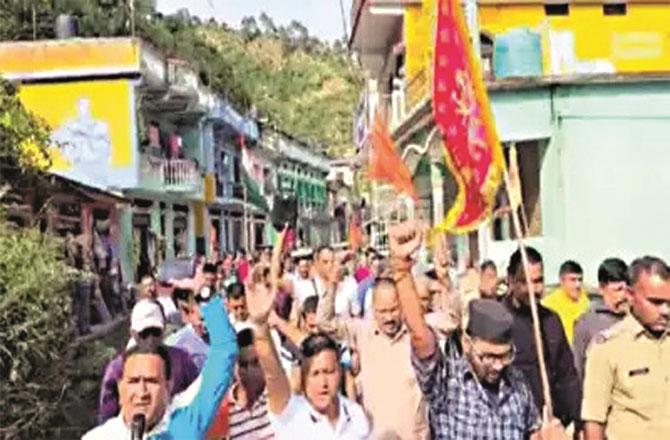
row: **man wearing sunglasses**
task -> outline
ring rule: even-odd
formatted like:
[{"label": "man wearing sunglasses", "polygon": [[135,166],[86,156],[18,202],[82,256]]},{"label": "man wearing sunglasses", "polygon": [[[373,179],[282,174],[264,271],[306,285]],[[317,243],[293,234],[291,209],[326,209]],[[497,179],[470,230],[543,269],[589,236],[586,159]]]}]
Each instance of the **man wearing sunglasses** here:
[{"label": "man wearing sunglasses", "polygon": [[645,256],[634,261],[630,268],[631,291],[629,291],[631,313],[620,322],[597,335],[592,342],[587,355],[584,384],[584,398],[582,408],[582,418],[585,423],[585,439],[590,440],[608,440],[631,439],[660,440],[670,438],[670,406],[668,398],[670,394],[670,339],[668,335],[670,328],[670,270],[664,261],[655,257]]},{"label": "man wearing sunglasses", "polygon": [[[134,306],[131,316],[131,338],[126,349],[136,346],[155,348],[162,344],[165,326],[165,322],[160,305],[155,300],[145,299],[140,301]],[[100,424],[117,415],[119,411],[119,395],[117,382],[121,379],[123,372],[123,352],[111,359],[105,370],[102,383],[99,403],[98,422]],[[173,384],[170,395],[175,395],[185,390],[198,377],[198,369],[186,351],[176,347],[168,348],[171,367],[170,379]]]}]

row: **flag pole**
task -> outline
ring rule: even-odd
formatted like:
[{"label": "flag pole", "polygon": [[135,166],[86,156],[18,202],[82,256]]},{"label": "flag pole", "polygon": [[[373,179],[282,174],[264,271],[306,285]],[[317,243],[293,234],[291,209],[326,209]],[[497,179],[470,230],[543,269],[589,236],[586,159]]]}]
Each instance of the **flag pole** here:
[{"label": "flag pole", "polygon": [[[528,291],[533,327],[533,331],[540,372],[541,379],[545,404],[543,415],[544,422],[548,422],[549,418],[553,416],[553,407],[545,359],[536,299],[531,281],[528,275],[528,268],[529,264],[525,244],[525,240],[520,221],[518,211],[519,206],[511,206],[511,212],[513,224],[521,256],[524,275]],[[506,169],[504,171],[504,180],[509,201],[513,200],[513,196],[508,173]]]}]

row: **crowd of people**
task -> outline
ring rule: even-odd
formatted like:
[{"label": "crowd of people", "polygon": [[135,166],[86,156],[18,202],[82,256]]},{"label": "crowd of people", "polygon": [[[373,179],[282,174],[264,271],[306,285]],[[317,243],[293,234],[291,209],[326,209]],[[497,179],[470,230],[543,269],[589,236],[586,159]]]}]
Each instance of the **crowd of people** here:
[{"label": "crowd of people", "polygon": [[[388,257],[373,250],[354,252],[323,247],[286,253],[281,232],[273,249],[263,249],[250,258],[243,254],[213,262],[199,262],[192,277],[158,283],[151,277],[144,278],[131,317],[129,342],[122,352],[109,362],[102,382],[97,426],[83,436],[85,440],[134,438],[211,439],[531,439],[536,440],[575,439],[670,439],[670,339],[670,269],[662,259],[646,256],[627,264],[618,258],[607,258],[598,269],[598,293],[585,291],[582,266],[571,260],[560,266],[560,286],[545,295],[543,256],[530,246],[512,253],[503,277],[491,261],[455,276],[447,250],[438,244],[432,251],[432,266],[423,268],[416,260],[421,248],[427,246],[422,226],[412,221],[390,227]],[[539,324],[542,350],[536,349],[535,327]],[[533,298],[537,300],[537,321],[532,314]]]}]

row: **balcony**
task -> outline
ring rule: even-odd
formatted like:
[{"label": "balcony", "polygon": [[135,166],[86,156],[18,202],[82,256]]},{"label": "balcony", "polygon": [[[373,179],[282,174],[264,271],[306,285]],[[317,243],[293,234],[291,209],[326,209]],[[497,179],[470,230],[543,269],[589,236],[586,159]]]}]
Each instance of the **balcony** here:
[{"label": "balcony", "polygon": [[148,189],[154,191],[162,191],[182,193],[196,193],[202,190],[202,177],[194,161],[186,159],[167,159],[143,154],[141,155],[140,176],[141,188]]},{"label": "balcony", "polygon": [[412,5],[421,6],[421,0],[354,0],[352,4],[352,13],[351,20],[352,26],[349,47],[359,55],[362,66],[371,72],[374,78],[383,71],[388,55],[396,44],[403,41],[403,21],[405,8]]}]

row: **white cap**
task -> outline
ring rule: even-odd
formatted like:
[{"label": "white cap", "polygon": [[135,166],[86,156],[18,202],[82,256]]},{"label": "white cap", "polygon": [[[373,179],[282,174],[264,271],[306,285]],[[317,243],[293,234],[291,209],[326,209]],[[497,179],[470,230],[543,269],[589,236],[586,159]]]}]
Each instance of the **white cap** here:
[{"label": "white cap", "polygon": [[147,299],[143,299],[135,304],[131,316],[131,330],[139,333],[145,329],[155,327],[164,329],[165,324],[163,314],[160,305],[153,300]]}]

